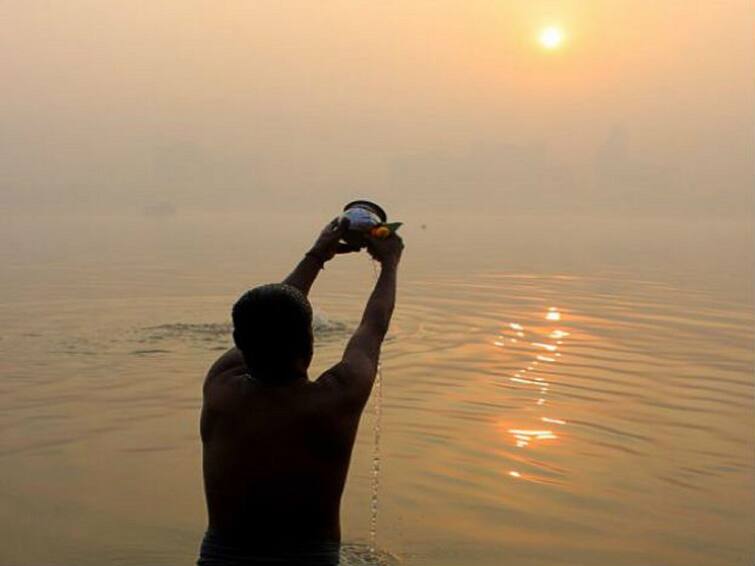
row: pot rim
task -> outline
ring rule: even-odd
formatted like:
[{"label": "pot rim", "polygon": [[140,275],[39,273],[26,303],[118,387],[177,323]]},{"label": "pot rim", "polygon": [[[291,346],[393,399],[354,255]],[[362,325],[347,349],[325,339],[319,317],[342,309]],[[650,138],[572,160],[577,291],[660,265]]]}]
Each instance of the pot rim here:
[{"label": "pot rim", "polygon": [[345,205],[343,210],[345,211],[351,208],[358,207],[366,208],[370,210],[378,215],[382,222],[387,222],[387,215],[383,208],[371,201],[365,200],[355,200]]}]

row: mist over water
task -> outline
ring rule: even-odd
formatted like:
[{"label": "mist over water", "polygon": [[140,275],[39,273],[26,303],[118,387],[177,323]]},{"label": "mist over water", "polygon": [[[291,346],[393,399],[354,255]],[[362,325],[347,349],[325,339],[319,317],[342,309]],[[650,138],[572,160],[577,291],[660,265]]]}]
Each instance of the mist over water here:
[{"label": "mist over water", "polygon": [[[405,238],[396,314],[383,351],[380,405],[374,397],[362,420],[342,509],[346,564],[487,565],[748,566],[752,563],[755,473],[753,354],[753,51],[748,3],[555,2],[330,4],[257,2],[108,4],[76,2],[3,4],[0,73],[4,87],[0,135],[0,470],[0,564],[174,564],[194,561],[205,522],[198,429],[202,377],[230,342],[230,306],[250,286],[283,279],[345,202],[365,196],[383,204]],[[351,254],[329,263],[312,290],[317,345],[311,378],[337,361],[375,280],[367,254]],[[535,43],[537,29],[556,20],[566,29],[564,49],[546,55]]]}]

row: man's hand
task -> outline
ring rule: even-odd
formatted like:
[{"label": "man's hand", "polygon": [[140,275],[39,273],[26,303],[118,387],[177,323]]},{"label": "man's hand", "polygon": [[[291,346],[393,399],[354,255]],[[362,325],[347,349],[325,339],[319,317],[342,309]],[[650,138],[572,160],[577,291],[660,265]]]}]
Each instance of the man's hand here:
[{"label": "man's hand", "polygon": [[403,241],[398,234],[394,233],[383,239],[366,236],[368,253],[383,266],[388,265],[397,266],[400,260],[404,247]]},{"label": "man's hand", "polygon": [[352,252],[358,252],[360,249],[341,242],[340,240],[348,228],[349,222],[347,218],[342,218],[336,217],[324,227],[309,253],[312,253],[324,263],[332,259],[336,254],[340,254]]},{"label": "man's hand", "polygon": [[283,283],[296,287],[306,296],[319,272],[323,268],[325,263],[338,254],[360,250],[339,241],[348,228],[348,220],[336,217],[322,231],[315,243]]}]

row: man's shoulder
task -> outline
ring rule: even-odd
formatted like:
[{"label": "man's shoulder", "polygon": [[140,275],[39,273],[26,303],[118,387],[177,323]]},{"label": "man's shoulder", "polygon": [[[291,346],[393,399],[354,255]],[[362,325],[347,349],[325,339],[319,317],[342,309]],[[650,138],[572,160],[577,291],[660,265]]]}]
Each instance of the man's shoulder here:
[{"label": "man's shoulder", "polygon": [[364,387],[359,375],[360,368],[356,368],[347,361],[341,361],[323,372],[314,382],[322,394],[338,404],[343,411],[361,413],[369,395],[369,390]]},{"label": "man's shoulder", "polygon": [[203,397],[205,406],[210,406],[217,409],[222,408],[227,408],[233,401],[238,399],[239,388],[243,386],[246,369],[243,357],[238,349],[232,348],[219,357],[208,370],[203,385]]},{"label": "man's shoulder", "polygon": [[246,367],[245,362],[241,353],[237,348],[233,347],[222,354],[210,367],[207,373],[206,380],[211,380],[221,375],[234,372],[239,373],[245,371]]},{"label": "man's shoulder", "polygon": [[358,420],[364,408],[362,400],[355,396],[353,389],[348,382],[350,377],[341,364],[337,364],[322,373],[318,378],[311,383],[312,400],[317,407],[341,424],[345,421],[350,422],[354,420]]}]

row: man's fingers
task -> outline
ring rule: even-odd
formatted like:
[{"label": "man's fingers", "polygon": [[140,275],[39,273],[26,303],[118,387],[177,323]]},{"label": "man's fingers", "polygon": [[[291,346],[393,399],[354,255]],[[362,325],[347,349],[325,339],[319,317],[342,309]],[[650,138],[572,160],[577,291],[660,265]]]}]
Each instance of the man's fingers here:
[{"label": "man's fingers", "polygon": [[360,248],[357,246],[339,242],[336,247],[335,253],[340,254],[355,252],[359,252]]},{"label": "man's fingers", "polygon": [[330,235],[336,235],[340,236],[348,229],[349,225],[349,219],[345,217],[337,217],[330,221],[323,232]]}]

